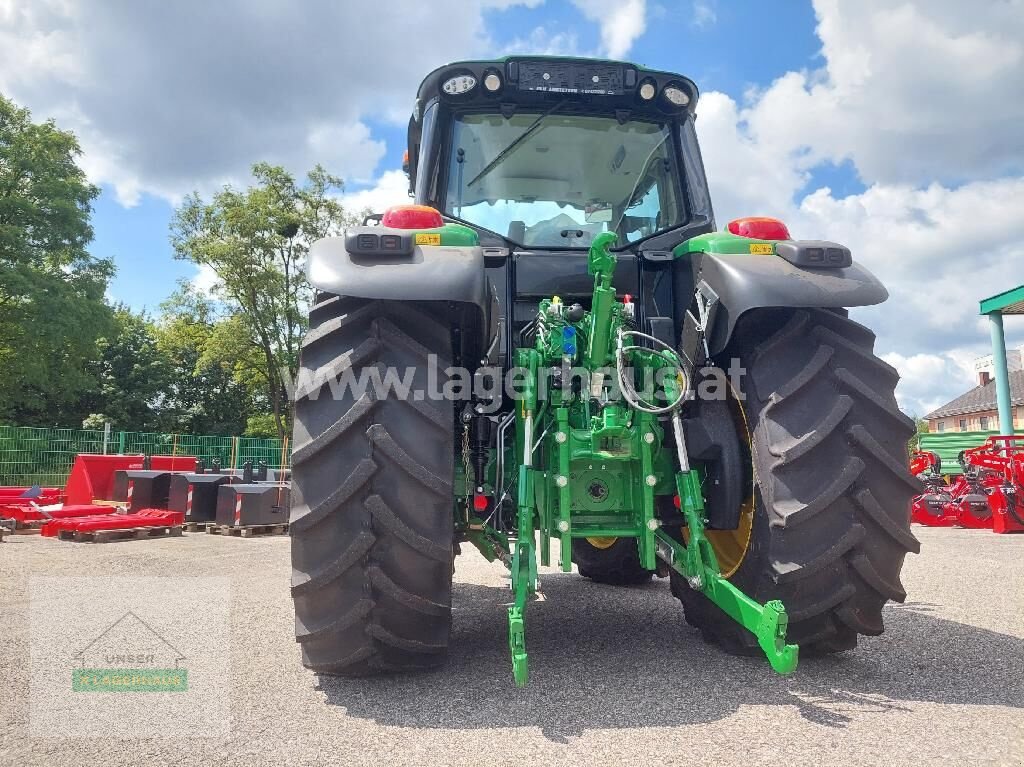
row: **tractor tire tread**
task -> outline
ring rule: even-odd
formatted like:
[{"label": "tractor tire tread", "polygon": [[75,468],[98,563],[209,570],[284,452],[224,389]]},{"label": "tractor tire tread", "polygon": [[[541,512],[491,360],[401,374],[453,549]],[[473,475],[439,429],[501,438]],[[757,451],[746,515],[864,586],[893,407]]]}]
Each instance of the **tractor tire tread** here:
[{"label": "tractor tire tread", "polygon": [[[310,315],[310,331],[302,348],[299,380],[313,381],[296,393],[291,528],[293,602],[303,665],[319,673],[361,677],[387,671],[435,668],[444,663],[450,635],[453,546],[452,490],[455,449],[455,411],[444,403],[423,401],[414,395],[426,387],[428,365],[436,358],[439,387],[453,354],[448,304],[381,301],[321,294]],[[341,380],[368,378],[369,384],[324,388],[332,375]],[[388,387],[384,374],[397,369],[403,386]],[[404,391],[404,371],[410,370],[415,392]]]},{"label": "tractor tire tread", "polygon": [[[898,372],[874,354],[874,334],[842,313],[820,309],[767,309],[741,316],[723,358],[738,357],[747,369],[745,408],[752,435],[756,508],[752,544],[731,581],[759,602],[781,598],[789,617],[788,639],[809,656],[854,649],[858,635],[877,635],[883,631],[882,608],[887,601],[907,598],[899,576],[906,553],[919,551],[920,545],[910,531],[908,507],[911,495],[919,491],[906,466],[906,445],[913,432],[913,423],[899,411],[894,394]],[[687,622],[698,627],[705,639],[736,655],[759,654],[756,639],[674,572],[671,590],[682,602]]]}]

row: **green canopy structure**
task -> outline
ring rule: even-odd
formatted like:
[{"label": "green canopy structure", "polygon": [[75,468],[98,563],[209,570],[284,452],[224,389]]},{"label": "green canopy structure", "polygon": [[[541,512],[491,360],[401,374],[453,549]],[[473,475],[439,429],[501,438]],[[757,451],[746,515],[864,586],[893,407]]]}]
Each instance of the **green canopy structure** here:
[{"label": "green canopy structure", "polygon": [[997,405],[999,417],[1000,435],[1014,435],[1013,416],[1011,402],[1003,322],[1003,315],[1024,315],[1024,284],[1015,288],[980,301],[980,313],[989,317],[997,396]]}]

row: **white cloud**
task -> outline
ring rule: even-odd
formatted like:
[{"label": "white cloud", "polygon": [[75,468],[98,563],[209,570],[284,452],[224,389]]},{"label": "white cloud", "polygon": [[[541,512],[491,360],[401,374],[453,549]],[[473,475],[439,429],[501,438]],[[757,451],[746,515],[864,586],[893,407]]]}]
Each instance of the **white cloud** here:
[{"label": "white cloud", "polygon": [[402,170],[389,170],[382,174],[372,187],[342,195],[341,201],[348,212],[358,214],[368,211],[372,213],[383,213],[389,206],[411,203],[409,195],[409,183],[408,178]]},{"label": "white cloud", "polygon": [[579,8],[586,18],[599,24],[603,51],[608,58],[621,59],[627,55],[636,39],[642,35],[646,28],[646,0],[572,0],[573,4]]},{"label": "white cloud", "polygon": [[[959,373],[972,359],[990,352],[988,322],[978,315],[978,300],[1024,282],[1024,239],[1020,234],[1020,219],[1024,204],[1024,177],[976,181],[954,188],[935,183],[924,186],[876,183],[862,193],[837,198],[828,187],[802,194],[808,172],[774,145],[763,146],[742,121],[735,101],[714,91],[702,97],[697,125],[719,226],[741,215],[774,215],[784,220],[795,238],[835,240],[849,246],[858,262],[868,267],[886,286],[891,297],[881,306],[853,310],[853,316],[877,332],[877,348],[904,375],[898,393],[904,408],[922,415],[970,388],[973,378]],[[1008,320],[1007,333],[1015,333]]]},{"label": "white cloud", "polygon": [[741,215],[766,215],[787,216],[793,209],[794,194],[806,183],[806,175],[795,167],[786,154],[758,141],[742,121],[739,107],[733,99],[722,93],[711,91],[702,95],[698,103],[696,127],[717,217],[722,223]]},{"label": "white cloud", "polygon": [[[816,4],[826,68],[818,72],[789,72],[765,89],[748,94],[742,105],[721,92],[702,95],[697,126],[719,224],[741,215],[774,215],[785,219],[794,237],[832,239],[851,246],[857,260],[872,270],[888,288],[891,298],[881,306],[854,310],[853,316],[876,330],[878,350],[904,374],[897,394],[905,408],[922,415],[972,387],[971,360],[990,351],[987,322],[978,315],[978,300],[1024,282],[1024,240],[1019,233],[1024,196],[1024,134],[1018,128],[1024,118],[1024,78],[1020,77],[1024,13],[1010,11],[1011,3],[979,9],[952,2],[903,3],[822,1]],[[838,198],[829,188],[805,189],[817,164],[849,159],[869,187],[861,193]],[[1017,333],[1008,320],[1007,334]]]},{"label": "white cloud", "polygon": [[496,10],[506,10],[515,6],[522,6],[530,9],[543,5],[544,0],[483,0],[482,5],[486,8],[492,8]]},{"label": "white cloud", "polygon": [[816,72],[791,72],[775,81],[742,115],[760,146],[792,154],[797,165],[805,167],[824,159],[852,159],[865,182],[903,183],[958,182],[1010,172],[1024,172],[1024,133],[1018,129],[1024,118],[1024,10],[1019,3],[965,3],[960,0],[892,3],[888,0],[819,0],[815,3],[825,68]]},{"label": "white cloud", "polygon": [[960,334],[981,335],[988,330],[979,326],[978,301],[1024,279],[1024,272],[1009,269],[1011,264],[1024,264],[1024,242],[1020,236],[1020,216],[1024,206],[1024,178],[978,181],[951,190],[936,183],[924,188],[876,184],[861,194],[835,200],[826,188],[805,197],[794,220],[802,235],[813,238],[828,235],[849,245],[861,260],[889,285],[892,297],[886,308],[888,321],[899,327],[902,344],[927,343],[931,346],[953,327]]},{"label": "white cloud", "polygon": [[494,48],[484,27],[484,9],[501,10],[516,5],[537,6],[541,0],[437,0],[427,4],[396,0],[380,0],[372,5],[323,1],[303,4],[301,10],[282,0],[183,0],[171,3],[136,3],[125,0],[7,0],[0,5],[0,91],[33,110],[37,118],[53,117],[78,134],[84,150],[83,165],[94,182],[113,184],[122,203],[133,204],[144,191],[175,201],[196,187],[205,192],[227,181],[245,182],[251,162],[268,159],[300,174],[319,161],[347,179],[371,178],[385,148],[370,136],[367,120],[407,121],[416,87],[426,73],[446,61],[490,53]]},{"label": "white cloud", "polygon": [[[878,333],[878,350],[905,373],[899,394],[907,409],[922,413],[971,385],[963,366],[988,350],[988,332],[976,301],[1024,280],[1024,240],[1017,231],[1024,202],[1024,19],[1019,2],[976,4],[945,0],[891,3],[885,0],[818,0],[815,5],[824,66],[818,71],[790,72],[741,100],[710,91],[701,98],[697,125],[719,223],[739,215],[766,214],[782,216],[796,237],[822,237],[845,242],[886,284],[892,297],[885,305],[854,312]],[[428,4],[380,0],[371,9],[352,3],[306,4],[300,14],[281,0],[141,4],[120,0],[0,0],[0,92],[78,132],[86,152],[83,163],[92,179],[113,184],[125,204],[148,192],[175,200],[184,192],[248,178],[248,163],[263,158],[302,172],[318,160],[349,180],[377,180],[343,198],[351,210],[379,210],[408,198],[404,173],[377,170],[386,148],[367,128],[369,120],[405,121],[419,78],[442,62],[496,51],[483,16],[516,5],[537,7],[543,0],[441,0]],[[603,56],[625,57],[646,28],[646,0],[571,0],[586,18],[599,25]],[[806,189],[816,165],[849,161],[869,188],[842,198],[830,189]],[[537,28],[507,46],[510,52],[577,53],[575,33]],[[713,21],[714,3],[694,0],[694,20]],[[198,274],[194,282],[209,291],[212,275]]]},{"label": "white cloud", "polygon": [[562,31],[552,34],[545,27],[539,26],[532,30],[527,36],[516,38],[504,48],[502,55],[518,55],[529,54],[533,55],[574,56],[587,55],[580,51],[577,36],[574,31]]},{"label": "white cloud", "polygon": [[379,162],[386,155],[384,142],[372,139],[368,127],[361,123],[339,124],[327,122],[310,127],[306,137],[307,146],[311,155],[327,168],[346,168],[345,176],[358,182],[370,179]]},{"label": "white cloud", "polygon": [[708,0],[696,0],[693,5],[691,25],[699,29],[704,29],[714,25],[717,21],[717,14],[713,3]]},{"label": "white cloud", "polygon": [[977,355],[970,350],[958,349],[939,354],[917,354],[906,356],[893,352],[881,355],[884,360],[901,372],[901,381],[898,391],[899,404],[905,412],[921,417],[942,406],[952,398],[949,392],[962,393],[977,384],[972,362]]},{"label": "white cloud", "polygon": [[201,295],[207,298],[214,298],[214,289],[221,283],[213,268],[207,264],[202,264],[197,267],[197,273],[190,281],[190,285],[192,289]]}]

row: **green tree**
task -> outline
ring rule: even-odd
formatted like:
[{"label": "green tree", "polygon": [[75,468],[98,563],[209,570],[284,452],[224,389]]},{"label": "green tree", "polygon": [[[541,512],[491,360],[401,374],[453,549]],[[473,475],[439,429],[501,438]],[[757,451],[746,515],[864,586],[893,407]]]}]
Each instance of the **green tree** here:
[{"label": "green tree", "polygon": [[91,258],[85,247],[93,237],[89,221],[91,205],[98,193],[76,163],[81,150],[73,134],[58,129],[52,121],[33,123],[29,112],[0,95],[0,420],[36,425],[77,425],[85,415],[79,408],[84,394],[96,385],[91,363],[97,355],[96,339],[110,329],[111,315],[103,297],[114,267],[109,260]]},{"label": "green tree", "polygon": [[189,196],[177,210],[171,226],[171,240],[178,258],[212,269],[218,279],[214,294],[238,320],[235,335],[218,339],[222,345],[243,343],[258,353],[260,361],[257,377],[261,377],[277,434],[281,438],[290,430],[290,411],[284,386],[283,371],[294,377],[297,370],[300,340],[305,328],[306,308],[313,294],[302,268],[311,242],[339,230],[351,222],[335,195],[343,189],[341,180],[317,165],[300,185],[285,169],[260,162],[252,168],[256,184],[243,192],[227,186],[206,202],[196,194]]},{"label": "green tree", "polygon": [[[164,429],[179,433],[233,435],[242,433],[263,392],[263,386],[256,387],[256,396],[239,373],[238,369],[248,370],[252,362],[242,364],[232,356],[223,356],[223,347],[216,343],[224,325],[232,323],[232,318],[220,317],[214,304],[184,287],[163,304],[164,316],[156,330],[157,346],[170,362],[171,372],[164,394],[161,415]],[[254,354],[250,344],[244,349],[251,358]]]},{"label": "green tree", "polygon": [[141,431],[159,430],[161,423],[161,409],[171,373],[171,359],[157,346],[155,325],[143,314],[136,314],[123,304],[113,308],[113,331],[97,340],[99,356],[94,365],[94,375],[98,385],[86,398],[90,415],[84,422],[95,423],[94,415],[102,415],[114,428]]}]

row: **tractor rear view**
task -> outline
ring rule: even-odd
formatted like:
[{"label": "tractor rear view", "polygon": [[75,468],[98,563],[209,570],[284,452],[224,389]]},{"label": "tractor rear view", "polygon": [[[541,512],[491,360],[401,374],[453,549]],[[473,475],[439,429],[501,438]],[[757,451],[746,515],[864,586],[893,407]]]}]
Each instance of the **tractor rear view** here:
[{"label": "tractor rear view", "polygon": [[449,652],[453,556],[467,543],[511,570],[508,645],[516,684],[528,681],[527,614],[553,552],[561,570],[624,587],[667,576],[689,623],[729,653],[761,653],[780,674],[795,669],[799,650],[820,653],[852,649],[860,636],[882,633],[882,605],[906,597],[899,577],[905,554],[919,548],[909,529],[908,502],[919,486],[906,467],[906,442],[915,429],[895,405],[896,372],[873,353],[874,334],[847,317],[847,308],[884,302],[886,290],[841,244],[793,239],[779,220],[747,217],[716,231],[693,122],[698,89],[685,77],[613,61],[524,57],[448,65],[428,75],[420,87],[409,129],[409,183],[417,204],[394,206],[379,222],[316,243],[309,256],[308,275],[319,292],[304,342],[295,405],[291,532],[296,634],[306,666],[321,673],[354,675],[438,667]]}]

